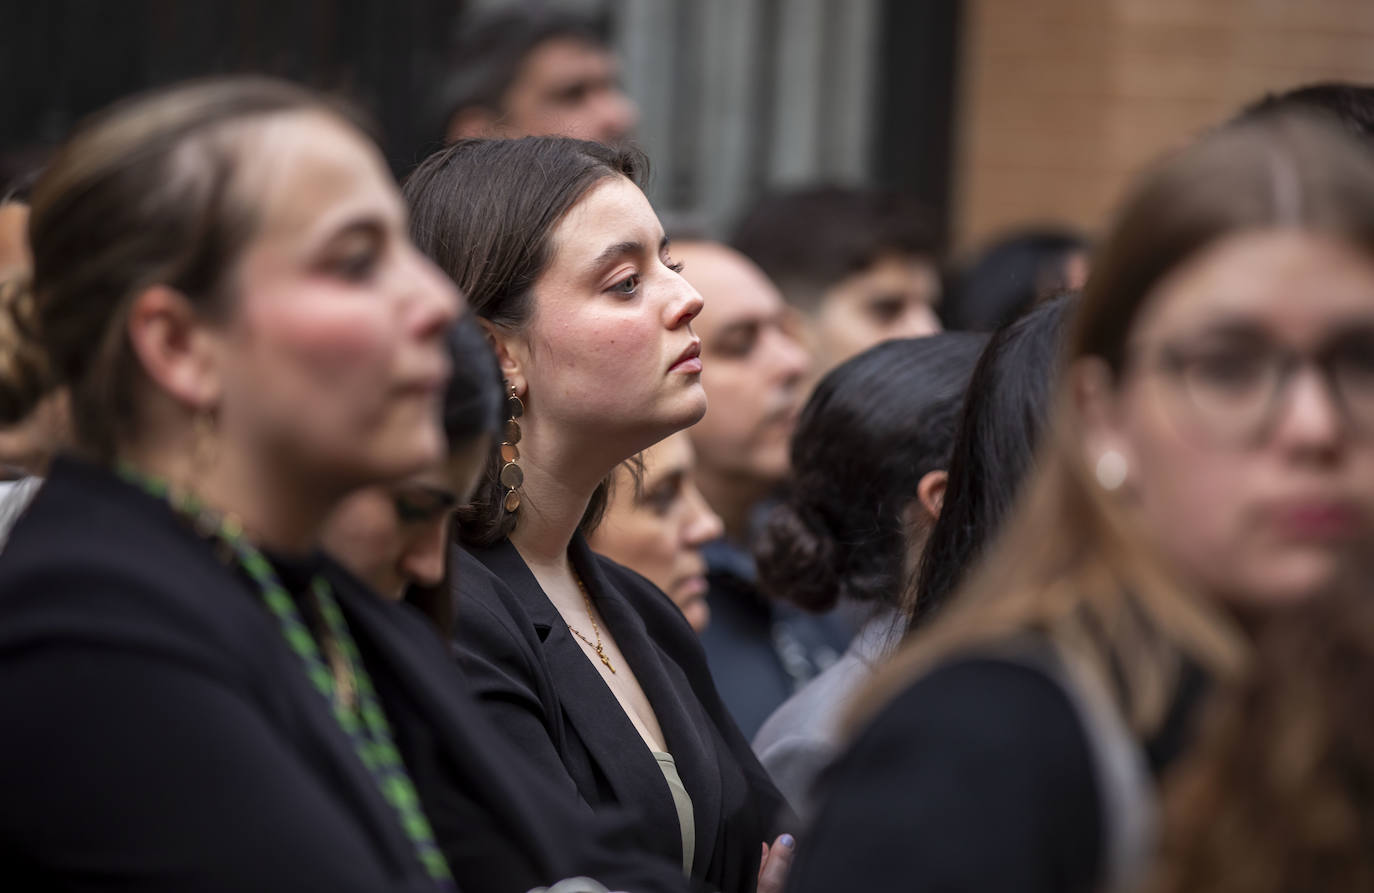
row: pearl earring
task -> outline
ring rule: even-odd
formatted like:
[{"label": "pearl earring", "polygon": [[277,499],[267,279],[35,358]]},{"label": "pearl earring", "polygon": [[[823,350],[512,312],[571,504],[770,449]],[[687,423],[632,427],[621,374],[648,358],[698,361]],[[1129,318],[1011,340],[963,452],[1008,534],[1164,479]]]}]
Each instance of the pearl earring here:
[{"label": "pearl earring", "polygon": [[1118,451],[1110,449],[1103,452],[1099,457],[1095,467],[1095,476],[1099,485],[1106,491],[1110,492],[1118,490],[1125,482],[1128,476],[1129,466],[1125,457]]}]

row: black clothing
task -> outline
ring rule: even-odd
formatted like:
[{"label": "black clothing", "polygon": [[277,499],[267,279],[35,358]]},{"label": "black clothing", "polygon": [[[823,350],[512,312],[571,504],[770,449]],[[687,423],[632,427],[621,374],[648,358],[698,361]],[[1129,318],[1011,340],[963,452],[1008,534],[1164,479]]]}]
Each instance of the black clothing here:
[{"label": "black clothing", "polygon": [[[457,650],[473,689],[499,727],[541,766],[543,783],[577,792],[595,811],[616,804],[638,817],[655,853],[681,866],[682,839],[674,801],[657,761],[512,544],[507,539],[491,547],[459,549],[456,556]],[[569,557],[655,712],[695,811],[696,849],[692,878],[726,893],[754,890],[762,842],[772,841],[769,824],[780,808],[781,798],[722,705],[693,631],[668,597],[636,573],[592,553],[579,535],[570,546]]]},{"label": "black clothing", "polygon": [[456,669],[450,649],[434,631],[428,620],[407,606],[388,603],[357,582],[351,587],[334,586],[367,666],[385,666],[390,672],[371,675],[389,715],[396,741],[450,866],[465,893],[481,891],[520,893],[565,877],[592,876],[614,890],[686,890],[678,865],[648,856],[643,834],[630,817],[616,810],[590,820],[576,797],[561,796],[540,781],[540,767],[524,753],[510,748],[506,738],[492,725]]},{"label": "black clothing", "polygon": [[723,538],[707,545],[704,552],[708,565],[708,603],[711,619],[699,638],[727,709],[744,734],[751,740],[776,708],[842,657],[858,627],[839,607],[824,614],[810,614],[791,604],[769,599],[758,590],[757,573],[751,554]]},{"label": "black clothing", "polygon": [[[815,893],[833,890],[934,890],[976,893],[1071,893],[1096,889],[1103,866],[1104,826],[1090,740],[1063,686],[1026,663],[985,657],[956,659],[922,677],[886,706],[824,777],[821,811],[798,851],[788,886],[789,893]],[[1178,755],[1201,690],[1200,674],[1189,671],[1160,738],[1146,746],[1156,774]]]},{"label": "black clothing", "polygon": [[[8,722],[0,755],[0,870],[7,888],[144,891],[435,891],[399,821],[279,630],[253,582],[229,569],[168,505],[100,468],[62,459],[15,530],[0,561],[0,709]],[[627,859],[598,842],[570,799],[560,800],[528,784],[520,756],[512,755],[467,695],[443,644],[411,609],[383,601],[327,559],[319,558],[362,655],[460,890],[505,893],[622,863],[626,879],[603,873],[607,885],[664,890],[682,887],[671,866]],[[309,573],[284,567],[286,584]],[[469,853],[474,838],[491,852]]]}]

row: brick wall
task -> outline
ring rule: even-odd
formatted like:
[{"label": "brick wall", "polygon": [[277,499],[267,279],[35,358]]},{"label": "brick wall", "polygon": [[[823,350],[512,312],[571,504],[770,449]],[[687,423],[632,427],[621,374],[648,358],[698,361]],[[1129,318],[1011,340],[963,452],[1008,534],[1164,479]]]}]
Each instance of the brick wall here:
[{"label": "brick wall", "polygon": [[953,211],[957,246],[965,248],[1018,224],[1061,221],[1092,229],[1101,227],[1133,173],[1161,152],[1184,141],[1266,92],[1326,79],[1374,82],[1374,0],[966,0]]}]

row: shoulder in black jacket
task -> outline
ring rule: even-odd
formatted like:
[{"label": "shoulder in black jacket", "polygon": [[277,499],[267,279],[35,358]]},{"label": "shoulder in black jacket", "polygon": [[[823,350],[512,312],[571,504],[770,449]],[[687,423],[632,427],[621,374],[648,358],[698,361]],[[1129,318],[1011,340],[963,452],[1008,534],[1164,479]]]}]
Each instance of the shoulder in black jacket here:
[{"label": "shoulder in black jacket", "polygon": [[[820,808],[799,849],[787,889],[791,893],[818,893],[835,890],[952,890],[986,893],[1089,893],[1121,866],[1112,864],[1109,839],[1118,830],[1111,814],[1114,784],[1098,771],[1103,740],[1086,727],[1082,704],[1076,706],[1067,688],[1034,660],[973,653],[953,658],[917,679],[882,709],[822,778]],[[1146,787],[1184,751],[1207,682],[1198,669],[1187,665],[1162,728],[1147,742],[1131,741]]]},{"label": "shoulder in black jacket", "polygon": [[[457,645],[461,663],[476,694],[498,726],[541,766],[544,784],[576,792],[595,811],[621,806],[640,821],[655,853],[681,864],[681,838],[671,794],[655,759],[509,540],[484,549],[460,549],[456,555]],[[695,810],[696,848],[692,878],[724,893],[754,890],[762,842],[769,841],[784,802],[721,703],[696,636],[668,597],[638,574],[591,552],[579,535],[570,548],[570,557],[656,714]]]}]

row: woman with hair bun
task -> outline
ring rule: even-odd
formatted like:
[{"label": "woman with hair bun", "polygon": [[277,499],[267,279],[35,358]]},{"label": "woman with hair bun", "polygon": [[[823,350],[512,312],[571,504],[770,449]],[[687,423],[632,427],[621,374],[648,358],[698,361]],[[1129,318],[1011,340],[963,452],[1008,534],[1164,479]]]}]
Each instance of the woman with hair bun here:
[{"label": "woman with hair bun", "polygon": [[971,372],[986,338],[965,332],[886,342],[842,364],[821,380],[802,413],[791,447],[792,486],[788,498],[773,510],[756,551],[762,587],[773,597],[788,600],[807,610],[825,612],[844,602],[867,614],[865,623],[842,658],[778,708],[755,736],[753,747],[783,793],[804,815],[813,779],[833,755],[838,740],[838,720],[906,624],[901,609],[907,574],[941,508],[956,424]]}]

